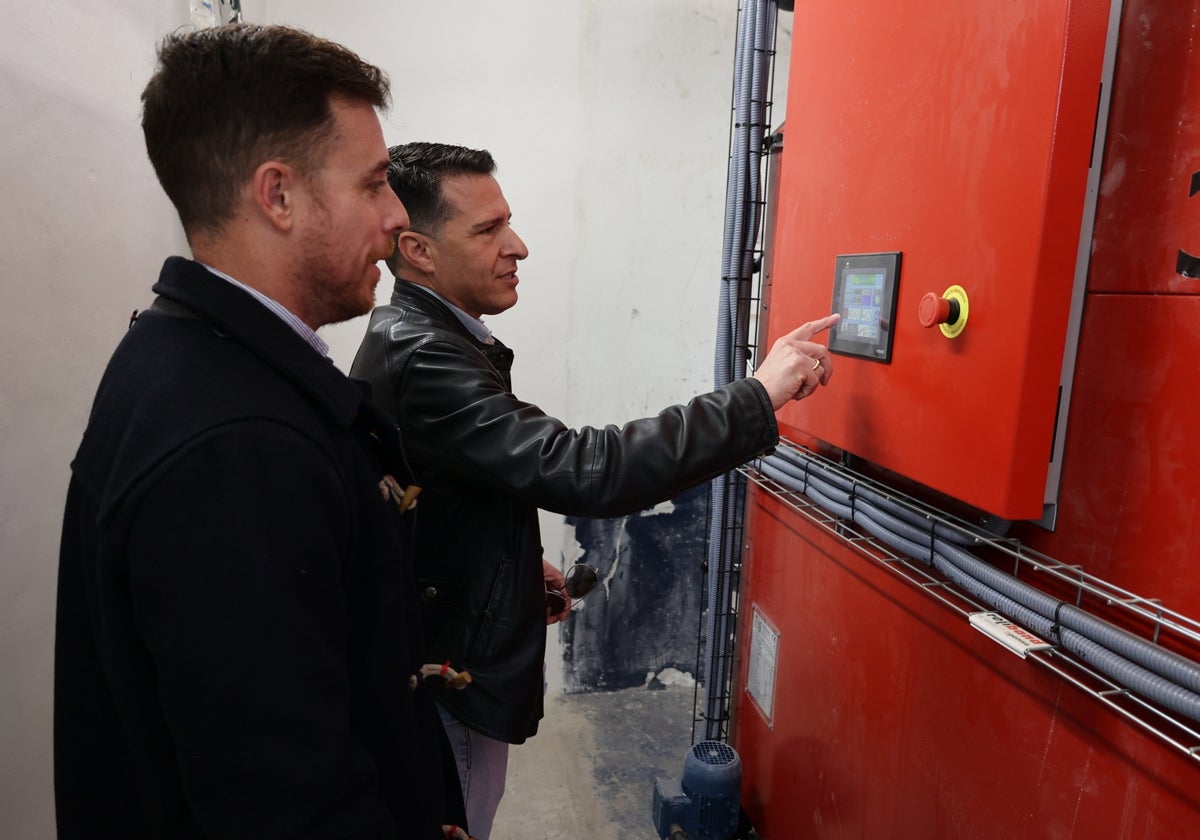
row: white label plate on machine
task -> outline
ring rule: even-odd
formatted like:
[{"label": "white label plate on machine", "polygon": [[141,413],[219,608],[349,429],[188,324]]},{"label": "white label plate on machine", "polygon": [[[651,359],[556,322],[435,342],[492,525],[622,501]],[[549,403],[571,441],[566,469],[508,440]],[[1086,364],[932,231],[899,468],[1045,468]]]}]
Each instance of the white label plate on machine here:
[{"label": "white label plate on machine", "polygon": [[969,621],[971,625],[1024,659],[1029,651],[1047,649],[1054,646],[995,612],[977,612],[969,615]]},{"label": "white label plate on machine", "polygon": [[780,634],[763,615],[756,604],[753,607],[749,660],[747,672],[746,691],[763,716],[769,726],[773,726],[773,704],[775,688],[779,638]]}]

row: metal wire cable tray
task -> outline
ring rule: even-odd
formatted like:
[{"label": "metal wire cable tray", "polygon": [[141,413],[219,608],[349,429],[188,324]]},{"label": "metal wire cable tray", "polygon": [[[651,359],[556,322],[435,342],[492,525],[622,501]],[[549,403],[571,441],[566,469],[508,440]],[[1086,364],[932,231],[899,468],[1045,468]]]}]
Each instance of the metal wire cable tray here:
[{"label": "metal wire cable tray", "polygon": [[[1142,597],[1022,545],[1018,540],[995,535],[882,484],[785,437],[778,444],[820,461],[824,467],[857,485],[863,485],[941,526],[957,530],[980,546],[1011,560],[1011,574],[1028,582],[1040,574],[1064,584],[1075,592],[1076,606],[1088,595],[1139,625],[1150,640],[1157,644],[1165,631],[1200,646],[1200,623],[1163,605],[1162,600]],[[784,486],[748,465],[738,470],[747,480],[818,527],[838,538],[864,557],[874,561],[965,618],[973,613],[994,611],[933,570],[886,545],[847,520],[827,512],[801,492]],[[1159,708],[1101,674],[1070,653],[1056,646],[1027,652],[1025,659],[1053,672],[1128,721],[1192,759],[1200,763],[1200,733],[1192,723]]]}]

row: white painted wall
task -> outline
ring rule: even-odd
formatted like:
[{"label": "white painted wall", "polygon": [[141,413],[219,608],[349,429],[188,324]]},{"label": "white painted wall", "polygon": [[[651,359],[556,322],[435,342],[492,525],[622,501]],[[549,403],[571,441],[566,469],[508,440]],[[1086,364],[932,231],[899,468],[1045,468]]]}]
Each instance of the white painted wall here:
[{"label": "white painted wall", "polygon": [[[718,276],[737,0],[510,0],[506,3],[243,0],[247,20],[293,24],[344,43],[390,72],[395,104],[384,124],[387,141],[437,140],[489,148],[531,256],[523,266],[520,305],[491,324],[517,352],[517,393],[572,423],[620,423],[709,388]],[[188,20],[188,1],[4,0],[0,44],[0,320],[0,823],[0,837],[41,839],[53,835],[50,752],[54,605],[59,523],[69,470],[99,376],[132,311],[150,304],[149,288],[165,255],[187,252],[179,225],[144,156],[137,98],[153,67],[155,42]],[[361,320],[325,330],[336,361],[347,368],[364,327]],[[557,519],[546,517],[548,550],[556,553]]]}]

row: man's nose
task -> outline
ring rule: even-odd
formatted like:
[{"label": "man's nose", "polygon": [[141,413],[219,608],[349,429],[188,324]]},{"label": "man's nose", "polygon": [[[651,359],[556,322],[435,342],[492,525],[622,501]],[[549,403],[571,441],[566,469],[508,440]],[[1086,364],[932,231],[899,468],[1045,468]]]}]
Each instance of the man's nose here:
[{"label": "man's nose", "polygon": [[508,252],[518,260],[522,260],[528,257],[528,248],[516,232],[511,229],[509,230],[510,238],[508,245]]}]

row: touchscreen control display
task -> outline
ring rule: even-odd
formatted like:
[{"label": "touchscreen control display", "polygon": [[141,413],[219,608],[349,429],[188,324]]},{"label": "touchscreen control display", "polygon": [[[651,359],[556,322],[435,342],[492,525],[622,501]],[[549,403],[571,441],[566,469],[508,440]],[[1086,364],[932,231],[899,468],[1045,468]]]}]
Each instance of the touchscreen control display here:
[{"label": "touchscreen control display", "polygon": [[842,316],[840,322],[831,330],[829,347],[834,352],[890,363],[892,350],[892,324],[895,316],[897,297],[896,292],[900,263],[900,252],[874,254],[838,255],[836,262],[832,308]]}]

